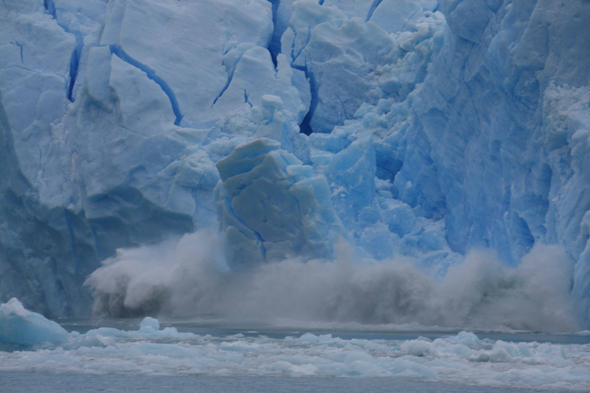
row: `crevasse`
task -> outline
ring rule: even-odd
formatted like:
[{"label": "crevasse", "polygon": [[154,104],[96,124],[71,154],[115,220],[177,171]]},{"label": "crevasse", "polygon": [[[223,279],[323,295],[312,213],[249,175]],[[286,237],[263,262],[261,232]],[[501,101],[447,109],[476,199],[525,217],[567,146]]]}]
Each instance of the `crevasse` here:
[{"label": "crevasse", "polygon": [[[504,264],[517,267],[536,244],[560,245],[574,262],[570,292],[580,320],[587,325],[590,306],[590,246],[588,242],[590,199],[590,25],[590,7],[586,1],[453,1],[415,0],[351,1],[142,0],[77,1],[4,0],[0,6],[0,90],[1,164],[7,174],[0,182],[0,301],[16,296],[28,307],[51,316],[82,315],[91,299],[84,279],[118,248],[158,242],[171,235],[217,226],[216,186],[220,178],[216,165],[240,146],[265,137],[280,143],[281,156],[297,159],[277,177],[277,187],[312,179],[324,179],[329,188],[330,210],[343,227],[342,236],[355,247],[361,258],[380,260],[401,256],[414,258],[416,265],[438,280],[474,249],[492,249]],[[306,230],[328,231],[315,220]],[[308,240],[297,239],[299,246],[282,249],[297,252]],[[252,173],[252,184],[266,175]],[[297,219],[307,226],[305,214]],[[289,238],[286,228],[280,241]]]}]

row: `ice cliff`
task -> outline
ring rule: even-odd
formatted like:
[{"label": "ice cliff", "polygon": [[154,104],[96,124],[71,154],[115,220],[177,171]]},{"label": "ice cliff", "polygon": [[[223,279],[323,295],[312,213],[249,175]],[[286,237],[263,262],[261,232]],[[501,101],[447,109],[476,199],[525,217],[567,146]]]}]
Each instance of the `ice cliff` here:
[{"label": "ice cliff", "polygon": [[228,261],[234,270],[257,263],[279,261],[289,256],[299,256],[315,258],[330,258],[333,253],[332,247],[344,230],[332,207],[330,196],[330,189],[325,178],[315,175],[312,167],[303,165],[296,157],[280,148],[280,143],[266,138],[262,138],[236,147],[231,154],[217,163],[217,167],[222,180],[215,190],[215,198],[218,204],[219,222],[225,238],[225,247],[228,251]]},{"label": "ice cliff", "polygon": [[503,263],[516,267],[536,244],[560,244],[575,262],[571,291],[579,319],[587,324],[590,305],[590,20],[590,2],[582,0],[318,0],[2,0],[0,8],[0,301],[18,297],[27,307],[50,316],[85,315],[92,298],[83,281],[119,248],[150,244],[202,228],[215,227],[223,231],[226,254],[235,269],[251,262],[264,263],[296,254],[329,259],[340,236],[356,246],[359,256],[380,260],[399,255],[414,258],[417,267],[438,278],[473,249],[492,249]]}]

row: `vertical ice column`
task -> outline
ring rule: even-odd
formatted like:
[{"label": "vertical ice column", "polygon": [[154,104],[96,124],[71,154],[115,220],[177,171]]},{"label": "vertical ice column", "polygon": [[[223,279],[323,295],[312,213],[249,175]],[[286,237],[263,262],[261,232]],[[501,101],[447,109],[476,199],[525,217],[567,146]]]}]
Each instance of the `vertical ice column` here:
[{"label": "vertical ice column", "polygon": [[304,165],[293,155],[281,149],[278,142],[265,138],[261,138],[239,146],[227,157],[216,163],[221,179],[215,191],[220,229],[224,234],[227,254],[231,268],[241,268],[248,264],[253,264],[281,259],[289,256],[328,257],[332,256],[332,246],[343,231],[341,224],[332,207],[329,187],[325,178],[315,174],[312,167]]}]

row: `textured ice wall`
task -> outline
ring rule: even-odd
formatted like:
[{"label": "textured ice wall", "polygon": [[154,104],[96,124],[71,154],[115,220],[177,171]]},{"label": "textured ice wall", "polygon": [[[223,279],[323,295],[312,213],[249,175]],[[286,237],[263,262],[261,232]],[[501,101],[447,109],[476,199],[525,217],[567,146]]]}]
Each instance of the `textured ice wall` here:
[{"label": "textured ice wall", "polygon": [[266,138],[261,138],[235,148],[231,154],[216,164],[222,181],[216,187],[215,192],[220,230],[224,233],[228,264],[234,270],[265,262],[280,261],[288,257],[300,256],[306,258],[333,258],[333,245],[345,232],[332,206],[329,187],[326,179],[315,174],[312,167],[303,165],[294,155],[280,149],[280,143]]},{"label": "textured ice wall", "polygon": [[[551,1],[485,2],[464,0],[443,3],[451,34],[446,34],[443,46],[431,65],[423,86],[412,99],[412,112],[403,138],[406,142],[403,165],[393,181],[395,194],[404,201],[434,214],[445,213],[446,238],[452,250],[461,253],[473,247],[490,247],[498,251],[502,259],[513,264],[537,242],[562,244],[577,262],[574,282],[574,295],[587,319],[589,271],[587,257],[580,254],[589,243],[583,219],[590,206],[590,168],[588,164],[588,93],[590,78],[590,47],[585,44],[590,38],[590,3],[582,1],[563,3]],[[416,191],[416,187],[438,188],[441,195]],[[421,185],[414,185],[416,177],[424,179]]]},{"label": "textured ice wall", "polygon": [[[19,297],[27,306],[50,315],[81,315],[89,312],[90,294],[81,286],[88,275],[98,267],[99,261],[114,254],[116,248],[153,242],[215,224],[213,192],[219,177],[214,163],[231,152],[234,146],[254,136],[274,137],[295,152],[299,150],[297,123],[307,111],[309,93],[303,72],[292,70],[285,58],[279,55],[276,68],[266,47],[273,32],[271,5],[266,1],[88,1],[17,0],[0,3],[0,123],[1,127],[0,162],[3,175],[0,181],[0,298]],[[273,103],[263,103],[263,94],[277,94]],[[216,124],[228,112],[240,112]]]},{"label": "textured ice wall", "polygon": [[587,319],[590,278],[589,224],[590,192],[588,152],[590,53],[590,5],[587,1],[431,0],[377,1],[339,0],[224,0],[164,1],[146,0],[76,1],[4,0],[0,5],[0,168],[5,175],[0,180],[0,298],[18,297],[29,307],[52,315],[81,315],[91,299],[81,285],[87,275],[118,248],[157,242],[169,236],[217,225],[213,191],[220,178],[215,163],[229,155],[235,147],[261,137],[275,139],[287,151],[329,181],[333,208],[359,252],[378,259],[401,255],[416,257],[421,268],[440,275],[472,248],[493,248],[505,263],[516,265],[535,243],[561,244],[576,262],[573,291],[581,316]]},{"label": "textured ice wall", "polygon": [[[318,171],[325,171],[338,191],[333,201],[346,227],[354,230],[358,243],[377,256],[395,251],[414,256],[430,249],[430,255],[420,255],[422,262],[443,268],[454,256],[475,248],[493,248],[504,262],[516,265],[535,242],[562,244],[577,262],[573,290],[582,317],[587,319],[589,286],[587,254],[589,194],[590,181],[587,162],[589,107],[587,103],[590,49],[588,45],[590,5],[582,1],[563,3],[548,1],[464,1],[442,1],[437,9],[445,14],[446,24],[437,24],[438,15],[412,5],[419,11],[397,30],[392,17],[387,28],[393,43],[379,45],[379,60],[357,55],[356,43],[346,39],[346,29],[359,19],[346,20],[337,9],[314,11],[324,19],[300,17],[308,24],[293,23],[292,34],[284,33],[283,43],[292,42],[294,67],[302,66],[313,75],[312,106],[316,110],[309,126],[315,131],[327,132],[324,122],[337,125],[329,136],[313,133],[311,158]],[[352,179],[339,179],[342,170],[334,168],[341,156],[367,136],[371,137],[376,159],[375,199],[356,193]],[[382,6],[394,4],[400,16],[407,2],[380,2],[362,29],[367,29]],[[339,72],[339,61],[347,65],[341,68],[354,73],[336,78],[349,81],[345,86],[329,80]],[[351,7],[339,7],[350,16],[362,17],[365,11],[350,2]],[[403,209],[405,218],[395,222],[400,215],[388,210],[393,203]],[[422,221],[412,233],[413,216]],[[305,11],[320,9],[307,1]],[[303,1],[294,4],[294,10],[303,9]],[[369,34],[376,39],[388,40],[383,35]],[[363,158],[346,175],[354,173]],[[394,232],[401,238],[401,243],[389,233]],[[362,32],[352,35],[359,42]],[[353,158],[344,160],[350,166]]]}]

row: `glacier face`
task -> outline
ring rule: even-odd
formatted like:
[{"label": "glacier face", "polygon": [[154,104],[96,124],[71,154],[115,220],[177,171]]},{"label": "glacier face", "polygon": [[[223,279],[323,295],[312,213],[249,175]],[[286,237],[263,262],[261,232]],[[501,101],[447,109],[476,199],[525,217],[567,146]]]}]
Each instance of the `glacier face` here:
[{"label": "glacier face", "polygon": [[306,166],[292,154],[280,149],[280,142],[265,138],[260,138],[235,148],[230,155],[218,162],[217,166],[221,180],[215,190],[220,229],[224,234],[228,260],[232,271],[258,263],[280,261],[290,256],[300,256],[310,258],[329,258],[333,256],[332,246],[344,231],[331,203],[329,186],[325,178],[316,175],[311,166]]},{"label": "glacier face", "polygon": [[[590,306],[590,67],[590,3],[580,0],[564,3],[547,0],[320,0],[109,0],[3,0],[0,9],[0,301],[16,296],[28,307],[51,316],[85,315],[92,298],[82,282],[119,248],[156,243],[169,237],[220,224],[236,267],[246,259],[268,261],[299,253],[328,258],[338,233],[358,247],[358,253],[376,260],[406,255],[435,277],[443,275],[471,249],[491,248],[505,264],[516,266],[536,243],[560,244],[575,262],[572,292],[581,320],[587,323]],[[263,143],[267,165],[245,166],[240,155]],[[252,214],[253,202],[269,215]],[[245,190],[251,198],[239,198]]]}]

